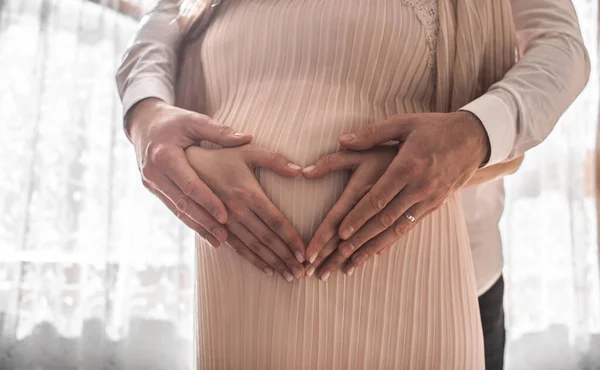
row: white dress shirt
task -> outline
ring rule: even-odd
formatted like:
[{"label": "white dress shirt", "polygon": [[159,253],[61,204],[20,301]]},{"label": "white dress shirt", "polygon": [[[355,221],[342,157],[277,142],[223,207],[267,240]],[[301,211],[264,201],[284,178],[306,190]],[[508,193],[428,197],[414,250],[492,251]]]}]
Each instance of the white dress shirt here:
[{"label": "white dress shirt", "polygon": [[[462,108],[478,116],[486,129],[491,147],[491,154],[487,166],[515,158],[544,140],[552,130],[559,118],[583,88],[589,76],[590,66],[588,55],[584,46],[575,11],[570,0],[511,0],[521,58],[502,80],[495,84],[482,96]],[[136,103],[145,98],[155,97],[174,105],[174,87],[177,64],[177,50],[185,32],[178,0],[162,0],[156,8],[143,19],[140,28],[126,54],[117,74],[117,85],[123,103],[124,115]],[[502,178],[473,188],[462,189],[463,206],[472,248],[478,292],[482,294],[490,288],[502,273],[502,244],[498,225],[504,206],[504,191]]]}]

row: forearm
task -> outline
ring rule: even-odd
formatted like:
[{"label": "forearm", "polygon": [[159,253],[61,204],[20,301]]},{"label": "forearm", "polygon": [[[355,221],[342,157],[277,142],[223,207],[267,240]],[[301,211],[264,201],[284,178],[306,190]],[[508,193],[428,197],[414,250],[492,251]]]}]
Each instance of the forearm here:
[{"label": "forearm", "polygon": [[477,115],[485,127],[491,144],[491,156],[489,165],[503,162],[517,157],[544,140],[552,130],[560,117],[586,84],[590,70],[590,63],[582,38],[574,9],[569,0],[556,0],[552,1],[538,0],[513,0],[512,5],[520,52],[523,56],[511,70],[485,94],[463,108]]},{"label": "forearm", "polygon": [[125,128],[127,135],[130,139],[134,139],[136,128],[139,128],[140,124],[132,124],[135,122],[150,122],[152,118],[165,103],[163,100],[153,97],[149,97],[141,100],[133,105],[128,111],[124,119],[126,123]]},{"label": "forearm", "polygon": [[490,166],[483,168],[477,170],[469,180],[463,187],[471,187],[479,185],[511,174],[517,171],[523,161],[524,157],[523,155],[512,160],[505,162],[500,163]]},{"label": "forearm", "polygon": [[125,130],[129,137],[129,127],[128,112],[137,103],[144,99],[152,97],[157,98],[169,104],[174,104],[174,86],[177,69],[177,52],[187,26],[187,18],[181,16],[179,0],[161,0],[155,8],[145,16],[136,35],[124,56],[116,76],[117,87],[123,104],[123,109]]}]

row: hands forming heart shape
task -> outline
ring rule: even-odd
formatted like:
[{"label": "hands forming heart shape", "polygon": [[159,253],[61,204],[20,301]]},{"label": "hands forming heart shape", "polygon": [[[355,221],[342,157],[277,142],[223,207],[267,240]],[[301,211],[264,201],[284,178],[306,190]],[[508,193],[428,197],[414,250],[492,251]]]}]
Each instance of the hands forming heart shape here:
[{"label": "hands forming heart shape", "polygon": [[[341,136],[340,142],[347,150],[324,156],[313,165],[302,169],[279,154],[250,144],[239,147],[213,150],[191,147],[186,150],[188,160],[198,175],[223,202],[231,215],[226,224],[229,232],[228,244],[267,274],[272,274],[274,269],[288,281],[315,274],[324,281],[343,264],[344,273],[350,275],[371,257],[381,253],[412,229],[417,221],[441,206],[452,193],[464,186],[489,155],[489,144],[484,128],[476,117],[467,112],[445,114],[433,113],[396,116],[381,123],[365,126],[353,133]],[[317,179],[336,171],[351,170],[351,177],[340,198],[329,212],[305,249],[296,230],[265,195],[253,174],[253,167],[268,168],[283,176],[297,176],[301,174],[308,179]],[[380,145],[396,140],[398,145]]]},{"label": "hands forming heart shape", "polygon": [[[273,275],[273,269],[279,273],[289,282],[304,275],[311,276],[319,268],[319,275],[324,280],[347,259],[336,250],[340,239],[337,230],[344,218],[386,170],[398,151],[398,146],[381,146],[359,152],[344,151],[325,156],[313,165],[304,169],[290,162],[282,155],[252,144],[237,147],[213,149],[191,147],[185,150],[189,163],[206,185],[222,200],[230,215],[225,225],[229,232],[227,243],[245,258],[269,275]],[[282,176],[290,177],[302,174],[307,179],[321,178],[332,172],[347,170],[353,171],[350,180],[342,195],[328,214],[306,249],[297,231],[266,195],[252,172],[255,167],[269,169]],[[312,256],[305,270],[306,255]]]},{"label": "hands forming heart shape", "polygon": [[[209,117],[169,105],[157,99],[144,99],[128,113],[126,129],[135,148],[144,186],[161,200],[183,222],[217,248],[224,242],[270,276],[276,271],[289,281],[316,273],[323,281],[343,263],[345,273],[351,274],[372,256],[383,252],[429,213],[441,206],[449,196],[467,183],[476,171],[490,157],[490,144],[484,127],[477,117],[468,112],[399,114],[379,123],[363,126],[356,131],[340,137],[340,143],[347,151],[326,155],[313,165],[303,169],[281,155],[250,143],[253,135],[237,133],[229,127],[218,124]],[[254,175],[254,167],[267,168],[282,176],[303,176],[308,179],[316,179],[335,171],[351,170],[351,178],[341,197],[327,215],[306,248],[296,230],[267,197]],[[207,149],[196,146],[201,141],[213,142],[223,148]],[[490,171],[484,177],[496,176],[516,166]],[[382,145],[391,141],[399,142],[396,146]]]}]

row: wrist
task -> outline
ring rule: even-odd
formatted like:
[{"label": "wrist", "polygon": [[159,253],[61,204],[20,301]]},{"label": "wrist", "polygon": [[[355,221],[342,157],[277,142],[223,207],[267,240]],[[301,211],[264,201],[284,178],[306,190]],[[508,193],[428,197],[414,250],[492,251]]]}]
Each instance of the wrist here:
[{"label": "wrist", "polygon": [[472,146],[476,148],[475,153],[478,160],[478,167],[481,167],[487,164],[490,158],[491,152],[491,144],[485,127],[479,118],[474,114],[468,111],[462,111],[455,113],[460,115],[459,121],[465,128],[465,136]]},{"label": "wrist", "polygon": [[150,119],[156,111],[166,104],[163,100],[152,97],[143,99],[133,105],[125,115],[125,123],[124,128],[127,136],[132,142],[132,138],[136,135],[140,128],[144,126],[150,122]]}]

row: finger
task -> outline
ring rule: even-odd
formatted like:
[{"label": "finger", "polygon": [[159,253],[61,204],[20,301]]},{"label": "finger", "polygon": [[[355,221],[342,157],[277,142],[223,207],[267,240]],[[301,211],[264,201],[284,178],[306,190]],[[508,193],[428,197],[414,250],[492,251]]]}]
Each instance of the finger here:
[{"label": "finger", "polygon": [[397,164],[397,162],[402,163],[402,159],[399,155],[393,161],[384,173],[368,192],[348,214],[342,222],[339,228],[340,237],[345,240],[349,238],[367,222],[372,217],[384,209],[388,204],[405,186],[410,176],[405,169],[403,164]]},{"label": "finger", "polygon": [[[257,217],[261,220],[260,224],[267,225],[268,229],[276,235],[273,239],[273,241],[282,239],[283,243],[274,245],[278,248],[276,253],[284,259],[290,267],[299,267],[296,263],[297,261],[300,265],[305,259],[306,248],[302,239],[298,232],[281,212],[264,193],[261,189],[252,200],[252,209]],[[292,258],[290,261],[287,260]]]},{"label": "finger", "polygon": [[387,253],[391,248],[391,245],[387,245],[389,246],[386,246],[381,249],[376,253],[379,255],[383,255]]},{"label": "finger", "polygon": [[263,259],[267,263],[279,273],[289,282],[294,281],[294,276],[289,270],[286,264],[269,248],[258,240],[255,235],[242,224],[233,219],[229,221],[228,226],[230,233],[234,235],[245,245],[257,255]]},{"label": "finger", "polygon": [[344,151],[345,152],[338,152],[321,157],[315,164],[304,168],[302,171],[303,176],[308,179],[314,179],[323,177],[330,173],[353,168],[360,163],[361,154],[360,153]]},{"label": "finger", "polygon": [[417,203],[417,199],[409,186],[407,186],[399,192],[387,206],[373,217],[353,235],[345,241],[340,244],[339,248],[342,255],[347,258],[351,256],[354,252],[367,242],[393,225],[413,204]]},{"label": "finger", "polygon": [[255,266],[264,272],[269,276],[273,276],[274,272],[272,268],[261,258],[251,250],[234,235],[229,233],[227,244],[231,247],[241,256],[250,262]]},{"label": "finger", "polygon": [[310,263],[312,262],[323,248],[323,246],[337,234],[337,230],[342,220],[356,205],[359,201],[368,191],[369,187],[360,185],[361,181],[360,173],[354,173],[339,199],[332,208],[318,228],[306,249],[306,254]]},{"label": "finger", "polygon": [[208,241],[213,247],[218,248],[222,243],[217,239],[203,227],[193,220],[186,215],[178,211],[178,210],[172,202],[158,190],[151,188],[149,190],[157,197],[187,226],[191,229],[198,233],[201,237]]},{"label": "finger", "polygon": [[[380,254],[378,252],[371,254],[367,254],[366,252],[358,251],[356,257],[349,259],[344,267],[344,272],[348,275],[352,275],[356,269],[363,265],[367,261],[376,254]],[[393,242],[387,245],[378,245],[379,251],[390,248],[394,243]]]},{"label": "finger", "polygon": [[174,212],[178,217],[182,214],[184,214],[206,229],[216,238],[222,243],[222,242],[226,241],[227,235],[226,227],[216,221],[205,209],[201,208],[198,204],[181,192],[180,188],[167,177],[163,176],[154,183],[156,189],[166,196],[176,208]]},{"label": "finger", "polygon": [[196,141],[205,140],[226,147],[239,146],[251,142],[252,138],[252,134],[246,133],[239,133],[228,126],[220,124],[208,117],[198,114],[191,114],[183,127],[186,129],[188,137]]},{"label": "finger", "polygon": [[[429,203],[422,202],[414,205],[388,229],[371,240],[353,254],[346,265],[344,269],[346,273],[351,274],[358,267],[365,263],[371,257],[385,247],[393,245],[399,239],[405,236],[422,218],[426,212],[433,208]],[[411,221],[408,216],[414,216],[415,222]]]},{"label": "finger", "polygon": [[322,281],[326,281],[333,272],[339,269],[340,265],[344,263],[345,259],[339,252],[336,248],[325,260],[317,269],[316,274]]},{"label": "finger", "polygon": [[294,177],[300,175],[302,167],[289,161],[286,157],[279,153],[257,146],[249,146],[247,155],[248,163],[254,167],[259,167],[271,170],[279,175],[289,177]]},{"label": "finger", "polygon": [[[418,220],[415,216],[415,221],[417,221],[421,220],[426,217],[431,213],[439,208],[440,207],[435,207],[431,208],[418,218]],[[394,244],[393,242],[392,244],[380,249],[377,253],[377,254],[382,255],[388,252]],[[412,209],[405,213],[409,215],[411,211],[412,213]]]},{"label": "finger", "polygon": [[195,171],[191,167],[183,150],[172,151],[162,163],[156,163],[157,167],[176,184],[180,191],[196,203],[203,208],[219,222],[224,224],[227,220],[227,212],[223,203],[205,183],[200,179]]},{"label": "finger", "polygon": [[376,145],[382,144],[394,140],[404,141],[413,129],[413,115],[406,115],[397,115],[392,118],[382,122],[374,124],[362,126],[356,131],[342,135],[339,140],[340,144],[347,149],[358,150],[363,150],[368,149]]},{"label": "finger", "polygon": [[237,221],[244,225],[261,243],[271,249],[278,257],[282,259],[297,279],[302,278],[304,271],[304,266],[300,260],[304,261],[303,253],[300,253],[296,256],[277,234],[266,225],[255,213],[250,210],[246,210],[241,216],[238,216]]},{"label": "finger", "polygon": [[317,268],[321,265],[323,261],[331,255],[335,251],[340,240],[338,236],[334,234],[334,235],[325,245],[320,251],[314,261],[307,266],[306,271],[306,276],[311,277]]}]

